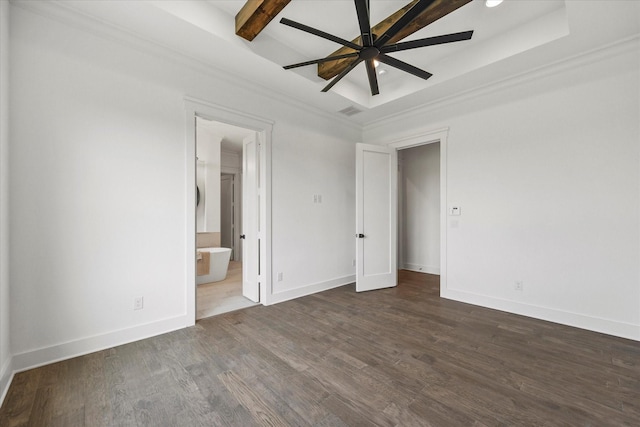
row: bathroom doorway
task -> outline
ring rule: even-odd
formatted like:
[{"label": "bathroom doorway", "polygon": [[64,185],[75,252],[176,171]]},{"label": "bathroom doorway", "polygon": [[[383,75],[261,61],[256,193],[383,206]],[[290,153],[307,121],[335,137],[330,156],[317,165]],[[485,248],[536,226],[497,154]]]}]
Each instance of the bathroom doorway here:
[{"label": "bathroom doorway", "polygon": [[[207,251],[207,247],[223,248],[223,265],[209,259],[209,265],[214,269],[226,268],[226,274],[213,280],[208,279],[198,264],[196,275],[196,320],[256,305],[257,303],[243,296],[242,233],[242,216],[243,198],[242,187],[243,153],[243,140],[256,132],[252,130],[198,117],[196,121],[196,155],[197,159],[196,178],[201,203],[196,210],[196,244],[199,253]],[[217,257],[218,253],[214,252],[209,257]],[[201,258],[198,263],[204,262]]]}]

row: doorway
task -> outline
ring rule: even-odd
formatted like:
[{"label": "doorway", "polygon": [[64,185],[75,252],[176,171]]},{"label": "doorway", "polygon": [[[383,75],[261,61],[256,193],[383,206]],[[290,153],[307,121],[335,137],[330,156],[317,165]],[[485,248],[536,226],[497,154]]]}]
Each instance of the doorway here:
[{"label": "doorway", "polygon": [[[412,267],[419,271],[429,270],[434,274],[440,273],[440,293],[446,290],[446,239],[447,229],[446,159],[448,128],[447,128],[402,139],[385,145],[356,144],[356,291],[360,292],[397,286],[398,268]],[[429,199],[439,198],[439,205],[434,205],[438,212],[439,231],[436,226],[431,228],[430,235],[439,234],[440,240],[434,244],[439,247],[439,251],[433,250],[431,259],[419,258],[419,262],[408,262],[405,253],[398,255],[400,247],[405,252],[411,250],[416,252],[415,248],[407,248],[410,239],[399,237],[401,233],[406,235],[405,224],[398,220],[399,208],[406,210],[405,200],[399,199],[399,168],[403,165],[398,163],[399,151],[435,143],[439,143],[439,151],[432,160],[439,164],[439,195],[435,194]],[[413,230],[424,226],[424,219],[418,215],[415,219]],[[432,260],[439,255],[439,262]]]},{"label": "doorway", "polygon": [[[269,303],[269,291],[271,283],[271,246],[270,206],[271,196],[270,180],[271,174],[270,159],[271,136],[273,123],[262,119],[190,97],[185,97],[186,115],[186,207],[187,211],[186,232],[186,250],[185,254],[186,268],[186,300],[187,316],[194,324],[197,316],[196,256],[197,198],[196,173],[198,160],[196,155],[197,123],[199,119],[243,128],[252,134],[250,139],[256,143],[250,149],[254,149],[252,171],[259,171],[253,174],[255,181],[247,187],[254,190],[249,197],[243,188],[242,196],[234,200],[237,213],[239,206],[250,201],[257,205],[256,211],[250,216],[235,222],[235,257],[241,257],[242,264],[255,263],[256,277],[249,277],[250,281],[257,289],[252,289],[256,296],[255,300],[265,304]],[[246,235],[256,243],[255,256],[251,259],[241,254],[246,244],[239,243],[240,233],[244,232],[243,227],[245,222],[256,223],[255,229],[259,231],[260,235]],[[234,170],[219,169],[217,175],[217,191],[220,198],[222,173],[236,174],[234,179],[236,190],[246,184],[242,174],[247,162],[240,157],[237,162],[242,165]],[[221,150],[218,164],[226,154]],[[222,211],[217,210],[219,226]],[[221,239],[221,230],[218,230],[218,239]],[[215,224],[215,220],[209,219],[210,223]],[[243,150],[247,146],[243,140]],[[243,283],[248,278],[243,276]]]},{"label": "doorway", "polygon": [[[238,254],[243,252],[240,236],[248,232],[241,227],[242,207],[251,205],[252,200],[246,200],[242,204],[242,193],[239,183],[246,165],[251,169],[255,169],[255,165],[243,161],[244,141],[256,134],[253,130],[199,117],[196,121],[196,154],[197,160],[196,181],[201,194],[201,201],[204,218],[200,219],[201,206],[196,210],[197,216],[196,244],[198,254],[196,303],[197,307],[196,320],[256,305],[258,298],[254,295],[252,299],[243,291],[243,287],[248,278],[243,277],[243,270],[247,270]],[[201,267],[205,264],[201,254],[208,252],[210,245],[222,251],[209,253],[210,260],[205,266],[217,271],[206,273]],[[250,253],[246,262],[256,264],[256,271],[258,260],[257,254]],[[257,223],[257,215],[253,214],[245,222],[247,226],[253,222]],[[248,199],[257,197],[254,191],[249,190],[246,194]],[[252,289],[250,294],[257,295],[258,291]],[[254,162],[256,156],[249,156]]]},{"label": "doorway", "polygon": [[[420,224],[420,212],[415,218],[417,230],[423,227],[422,232],[426,239],[426,243],[420,251],[418,257],[407,253],[407,246],[413,245],[415,251],[417,244],[409,242],[413,239],[411,225],[408,230],[403,220],[398,222],[398,241],[399,261],[398,266],[409,271],[416,271],[439,276],[439,283],[440,295],[446,294],[447,282],[447,227],[448,223],[447,204],[447,153],[449,128],[441,128],[398,140],[388,144],[389,148],[394,148],[403,159],[406,167],[406,159],[416,152],[407,151],[414,148],[425,151],[417,154],[423,158],[414,165],[417,169],[424,168],[431,168],[427,181],[421,186],[431,194],[417,198],[423,203],[421,212],[430,212],[431,218],[428,225]],[[407,200],[398,199],[399,215],[406,215]],[[417,174],[403,169],[403,164],[399,161],[399,175],[407,173]],[[426,174],[417,171],[418,176]],[[422,261],[416,262],[411,262],[417,259]],[[436,217],[438,224],[434,222]]]},{"label": "doorway", "polygon": [[430,274],[439,275],[440,270],[440,141],[434,143],[398,150],[398,269]]}]

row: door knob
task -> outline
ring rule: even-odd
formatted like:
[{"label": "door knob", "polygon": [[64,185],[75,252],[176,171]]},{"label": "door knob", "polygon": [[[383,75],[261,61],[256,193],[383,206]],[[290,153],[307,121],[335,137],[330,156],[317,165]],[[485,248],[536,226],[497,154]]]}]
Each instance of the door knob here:
[{"label": "door knob", "polygon": [[245,239],[247,237],[243,234],[242,234],[238,237],[241,239]]},{"label": "door knob", "polygon": [[363,234],[356,234],[356,237],[359,238],[363,238],[366,236]]}]

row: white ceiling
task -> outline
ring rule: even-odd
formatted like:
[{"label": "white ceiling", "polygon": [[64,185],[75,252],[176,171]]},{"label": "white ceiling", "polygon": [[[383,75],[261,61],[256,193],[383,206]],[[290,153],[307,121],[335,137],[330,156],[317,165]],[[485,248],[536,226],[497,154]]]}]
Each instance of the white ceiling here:
[{"label": "white ceiling", "polygon": [[[603,48],[617,41],[637,36],[640,32],[640,0],[507,0],[496,8],[486,8],[483,0],[475,0],[414,34],[406,40],[474,29],[472,40],[393,54],[398,58],[433,73],[433,77],[426,81],[393,69],[380,78],[380,95],[370,95],[364,66],[360,65],[328,93],[320,93],[326,82],[316,76],[315,66],[284,71],[283,65],[324,57],[341,46],[278,23],[282,16],[350,40],[359,34],[355,9],[351,0],[293,0],[252,43],[235,35],[234,16],[246,1],[156,0],[141,1],[67,0],[37,2],[14,0],[26,7],[55,9],[81,14],[83,20],[91,19],[94,26],[106,25],[159,45],[211,67],[241,84],[251,84],[253,88],[304,107],[336,115],[359,125],[366,125],[396,114],[520,75],[545,69],[549,65],[592,50]],[[409,0],[371,0],[372,23],[376,23],[406,4]],[[336,112],[353,106],[363,111],[347,118]]]}]

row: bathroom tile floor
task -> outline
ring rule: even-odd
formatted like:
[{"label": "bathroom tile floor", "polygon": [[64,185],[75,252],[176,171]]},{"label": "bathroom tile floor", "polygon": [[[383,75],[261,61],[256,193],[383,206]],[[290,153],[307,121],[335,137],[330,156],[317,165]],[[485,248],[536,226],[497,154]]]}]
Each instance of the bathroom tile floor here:
[{"label": "bathroom tile floor", "polygon": [[242,263],[237,261],[230,261],[226,278],[222,281],[198,285],[197,288],[197,313],[196,318],[200,319],[244,308],[253,306],[257,304],[242,296]]}]

